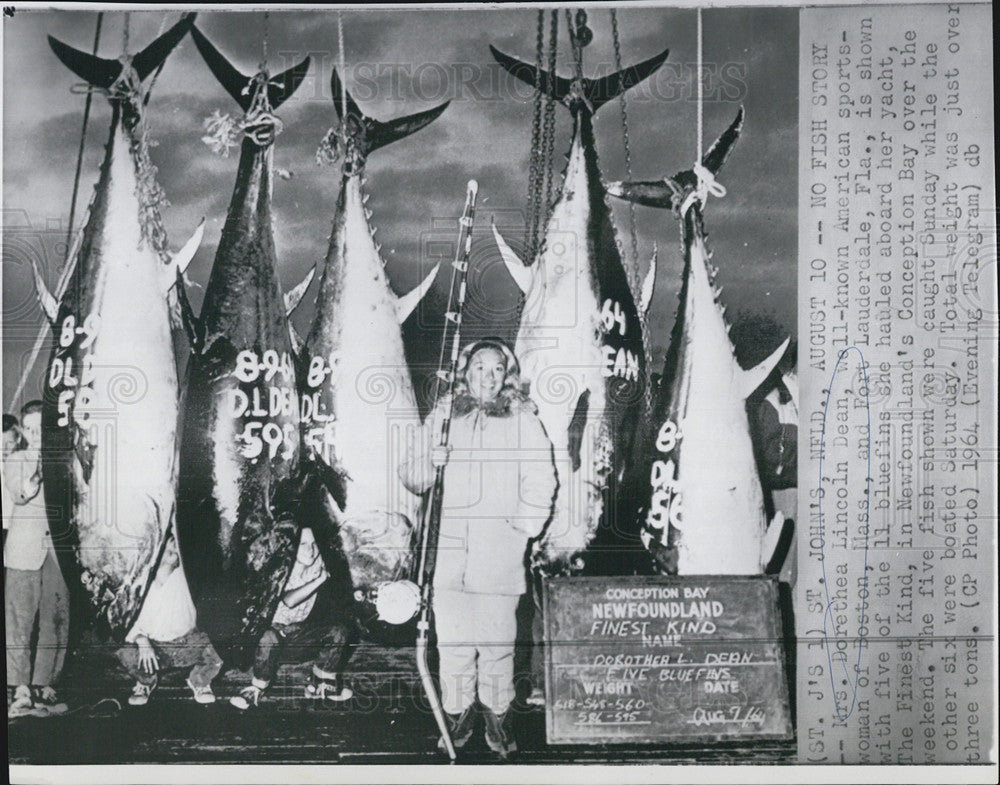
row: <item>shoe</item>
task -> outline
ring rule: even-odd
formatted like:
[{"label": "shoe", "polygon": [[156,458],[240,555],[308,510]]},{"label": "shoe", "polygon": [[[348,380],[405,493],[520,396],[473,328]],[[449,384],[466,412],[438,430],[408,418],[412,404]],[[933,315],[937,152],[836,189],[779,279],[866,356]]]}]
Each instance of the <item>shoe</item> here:
[{"label": "shoe", "polygon": [[148,684],[137,681],[133,687],[132,692],[128,700],[129,705],[136,706],[142,706],[147,704],[151,693],[156,688],[156,681]]},{"label": "shoe", "polygon": [[[473,734],[475,721],[475,704],[468,706],[461,714],[445,714],[446,721],[453,746],[456,750],[461,749],[469,740]],[[443,735],[439,740],[437,746],[443,752],[447,752],[447,747]]]},{"label": "shoe", "polygon": [[67,712],[68,708],[67,704],[60,701],[56,692],[51,686],[47,685],[36,689],[34,700],[35,707],[41,709],[48,715],[58,715]]},{"label": "shoe", "polygon": [[30,689],[27,685],[20,685],[15,688],[8,710],[8,718],[10,719],[31,714],[34,712],[34,705]]},{"label": "shoe", "polygon": [[488,746],[504,760],[517,750],[516,742],[512,730],[512,723],[513,713],[509,710],[498,716],[488,709],[484,709],[485,736]]},{"label": "shoe", "polygon": [[305,698],[344,702],[353,697],[353,691],[348,687],[344,685],[341,678],[331,679],[319,678],[314,675],[310,681],[304,688]]},{"label": "shoe", "polygon": [[210,684],[202,686],[195,686],[189,679],[185,682],[191,690],[195,701],[200,704],[213,704],[217,700]]},{"label": "shoe", "polygon": [[534,687],[529,696],[524,700],[528,705],[535,706],[540,706],[544,707],[546,702],[545,694],[543,689],[539,687]]},{"label": "shoe", "polygon": [[242,689],[239,695],[231,697],[229,703],[234,707],[241,710],[247,710],[252,706],[257,708],[260,697],[265,689],[254,684],[251,684]]}]

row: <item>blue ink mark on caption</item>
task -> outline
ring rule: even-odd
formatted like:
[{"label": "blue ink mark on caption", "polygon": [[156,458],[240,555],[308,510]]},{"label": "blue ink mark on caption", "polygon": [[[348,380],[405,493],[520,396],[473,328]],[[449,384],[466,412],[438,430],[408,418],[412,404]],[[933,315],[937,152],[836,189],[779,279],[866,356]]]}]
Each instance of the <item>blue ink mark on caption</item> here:
[{"label": "blue ink mark on caption", "polygon": [[[819,485],[818,512],[821,546],[821,564],[827,604],[824,616],[824,645],[827,654],[832,693],[838,719],[842,722],[847,720],[852,714],[857,700],[858,680],[862,652],[865,639],[868,571],[871,467],[871,417],[867,371],[863,354],[857,346],[848,346],[840,354],[831,377],[823,410],[823,423],[821,431],[819,458]],[[840,365],[847,354],[852,351],[857,352],[864,381],[863,387],[867,420],[867,462],[864,507],[864,571],[862,597],[858,627],[858,657],[853,676],[848,672],[846,661],[841,661],[844,679],[850,686],[851,701],[846,713],[842,712],[840,703],[837,698],[837,691],[833,671],[833,658],[831,652],[831,640],[828,630],[833,602],[830,598],[829,586],[825,566],[825,537],[823,533],[823,462],[825,451],[825,431],[829,402]],[[833,642],[836,647],[839,640],[835,638]]]}]

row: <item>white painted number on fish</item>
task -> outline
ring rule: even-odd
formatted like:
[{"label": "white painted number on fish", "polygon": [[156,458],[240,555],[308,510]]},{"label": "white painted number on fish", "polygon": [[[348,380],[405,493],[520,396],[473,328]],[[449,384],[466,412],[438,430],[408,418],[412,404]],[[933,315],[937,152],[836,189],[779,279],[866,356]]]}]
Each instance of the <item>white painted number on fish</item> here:
[{"label": "white painted number on fish", "polygon": [[[84,386],[92,383],[95,377],[92,356],[88,353],[79,358],[80,364],[79,376],[74,376],[74,362],[71,356],[54,358],[49,371],[48,384],[52,389],[61,386],[68,389],[60,391],[57,403],[59,417],[56,424],[60,427],[65,427],[69,425],[70,410],[74,400],[79,395],[78,408],[82,407],[84,411],[78,413],[77,419],[82,423],[90,418],[86,408],[92,404],[93,392]],[[79,337],[83,336],[78,348],[87,349],[92,345],[97,336],[100,323],[100,318],[95,312],[85,318],[82,325],[78,325],[75,314],[68,314],[64,319],[59,330],[59,352],[65,355]]]},{"label": "white painted number on fish", "polygon": [[623,336],[626,334],[627,326],[627,320],[624,312],[619,302],[609,298],[604,301],[601,312],[601,317],[605,332],[611,331],[616,323],[619,325],[619,334]]},{"label": "white painted number on fish", "polygon": [[[658,460],[653,463],[651,470],[650,483],[653,491],[650,506],[646,520],[647,526],[659,530],[664,530],[668,521],[677,528],[681,528],[681,499],[676,477],[676,466],[673,460],[662,461]],[[656,441],[656,449],[662,453],[671,453],[675,448],[680,436],[677,426],[673,421],[667,420],[660,427]]]},{"label": "white painted number on fish", "polygon": [[276,350],[266,350],[259,362],[256,353],[251,350],[243,350],[238,353],[236,367],[232,373],[241,381],[247,383],[251,383],[257,380],[263,372],[265,381],[270,381],[276,374],[280,372],[284,381],[288,382],[294,379],[292,363],[288,353],[284,352],[279,356]]}]

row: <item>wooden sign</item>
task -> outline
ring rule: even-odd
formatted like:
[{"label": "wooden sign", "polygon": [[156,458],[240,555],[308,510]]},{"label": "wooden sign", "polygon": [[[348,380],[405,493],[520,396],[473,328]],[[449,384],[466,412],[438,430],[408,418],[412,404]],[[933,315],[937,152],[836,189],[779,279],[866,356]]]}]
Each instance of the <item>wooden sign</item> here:
[{"label": "wooden sign", "polygon": [[688,576],[680,577],[610,577],[549,579],[544,586],[544,615],[546,638],[546,722],[548,744],[597,744],[651,742],[686,742],[792,738],[792,730],[776,581],[768,577]]}]

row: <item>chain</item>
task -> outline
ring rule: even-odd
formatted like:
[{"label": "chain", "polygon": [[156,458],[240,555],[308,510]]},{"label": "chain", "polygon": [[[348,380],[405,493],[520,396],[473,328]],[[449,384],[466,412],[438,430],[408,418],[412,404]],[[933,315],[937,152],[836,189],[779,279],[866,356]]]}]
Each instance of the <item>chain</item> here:
[{"label": "chain", "polygon": [[536,67],[535,90],[533,101],[532,131],[529,164],[528,207],[526,219],[525,238],[526,258],[533,261],[536,250],[539,220],[542,171],[541,166],[542,156],[540,132],[542,113],[542,94],[540,80],[540,71],[543,61],[544,37],[544,11],[539,9],[538,14],[536,45]]},{"label": "chain", "polygon": [[550,39],[549,44],[548,71],[552,78],[550,84],[550,89],[546,97],[543,133],[544,148],[543,171],[545,180],[544,213],[544,222],[547,224],[552,208],[553,172],[553,162],[555,131],[555,74],[557,58],[558,23],[558,11],[554,10],[551,13]]},{"label": "chain", "polygon": [[[633,292],[638,293],[641,286],[641,282],[639,274],[639,262],[638,245],[634,203],[626,199],[628,207],[632,262],[630,266],[630,284]],[[631,157],[626,96],[624,90],[620,95],[621,116],[622,124],[626,180],[631,180],[632,175],[631,166]],[[622,68],[620,39],[616,11],[612,9],[610,13],[614,48],[615,72],[620,72]]]}]

